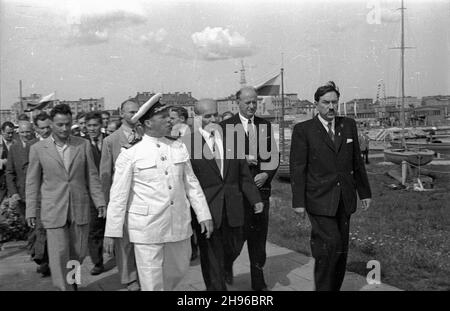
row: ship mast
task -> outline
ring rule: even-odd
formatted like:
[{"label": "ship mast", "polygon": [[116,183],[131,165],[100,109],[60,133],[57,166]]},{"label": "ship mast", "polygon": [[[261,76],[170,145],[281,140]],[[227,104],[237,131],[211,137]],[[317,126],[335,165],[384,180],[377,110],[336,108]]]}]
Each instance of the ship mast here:
[{"label": "ship mast", "polygon": [[405,49],[404,38],[404,9],[403,0],[401,0],[401,48],[400,46],[401,52],[401,114],[402,136],[402,146],[404,147],[406,146],[405,141],[404,135],[405,127],[405,114],[404,101],[405,97],[404,78],[404,53]]}]

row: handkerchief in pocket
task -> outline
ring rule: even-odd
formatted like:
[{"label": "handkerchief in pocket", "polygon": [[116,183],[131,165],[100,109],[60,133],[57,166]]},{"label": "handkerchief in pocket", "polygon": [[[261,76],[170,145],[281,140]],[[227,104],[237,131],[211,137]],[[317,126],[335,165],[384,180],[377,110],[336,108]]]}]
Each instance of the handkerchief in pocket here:
[{"label": "handkerchief in pocket", "polygon": [[353,142],[353,139],[349,139],[349,137],[346,141],[346,143],[350,143]]}]

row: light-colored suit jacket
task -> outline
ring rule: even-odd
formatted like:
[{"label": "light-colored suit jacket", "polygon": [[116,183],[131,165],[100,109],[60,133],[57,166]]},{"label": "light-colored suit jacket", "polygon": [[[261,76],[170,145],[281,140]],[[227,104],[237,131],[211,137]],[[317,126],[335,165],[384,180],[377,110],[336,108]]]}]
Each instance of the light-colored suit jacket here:
[{"label": "light-colored suit jacket", "polygon": [[30,149],[29,164],[26,179],[26,217],[36,217],[36,209],[41,205],[41,218],[44,228],[49,229],[63,227],[66,223],[70,205],[71,214],[75,223],[81,225],[89,223],[90,207],[90,199],[91,197],[96,207],[105,206],[105,201],[89,141],[79,137],[71,136],[69,141],[70,153],[70,165],[67,171],[51,137],[36,143]]},{"label": "light-colored suit jacket", "polygon": [[114,171],[115,162],[119,154],[123,148],[127,148],[132,147],[128,140],[124,132],[123,125],[120,128],[110,135],[106,137],[103,141],[102,151],[99,172],[102,185],[103,192],[105,196],[106,202],[108,204],[110,195],[109,194],[112,183]]},{"label": "light-colored suit jacket", "polygon": [[189,238],[192,234],[190,206],[192,206],[199,222],[212,219],[207,202],[199,182],[192,169],[189,159],[189,154],[185,145],[178,141],[173,141],[166,138],[157,139],[145,135],[141,142],[126,150],[122,151],[117,159],[115,170],[116,170],[109,200],[105,236],[122,238],[125,221],[129,222],[127,226],[131,242],[145,244],[175,242]]}]

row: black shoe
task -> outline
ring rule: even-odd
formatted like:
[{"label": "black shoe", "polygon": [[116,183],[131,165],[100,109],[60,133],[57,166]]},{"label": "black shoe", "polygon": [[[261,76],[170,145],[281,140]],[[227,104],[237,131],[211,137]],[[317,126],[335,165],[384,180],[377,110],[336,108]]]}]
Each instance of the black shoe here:
[{"label": "black shoe", "polygon": [[224,279],[226,283],[226,284],[231,285],[233,284],[233,270],[231,269],[227,269],[229,270],[225,270],[224,275]]},{"label": "black shoe", "polygon": [[104,265],[102,264],[100,265],[96,265],[91,269],[90,274],[93,275],[98,275],[102,273],[103,271],[104,273]]},{"label": "black shoe", "polygon": [[192,254],[190,260],[191,261],[193,261],[197,259],[198,257],[198,253],[196,252],[192,252]]},{"label": "black shoe", "polygon": [[73,291],[78,291],[78,287],[77,284],[72,284],[72,287]]},{"label": "black shoe", "polygon": [[42,275],[42,277],[47,277],[51,275],[51,272],[49,267],[48,264],[43,264],[40,266],[41,270],[40,272]]}]

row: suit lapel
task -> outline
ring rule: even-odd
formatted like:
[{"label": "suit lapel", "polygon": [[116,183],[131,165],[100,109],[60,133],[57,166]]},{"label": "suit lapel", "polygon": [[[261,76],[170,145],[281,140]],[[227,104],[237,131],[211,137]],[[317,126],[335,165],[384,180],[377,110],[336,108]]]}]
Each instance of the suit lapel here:
[{"label": "suit lapel", "polygon": [[64,170],[65,170],[65,167],[63,161],[61,157],[58,153],[56,149],[56,147],[52,139],[51,138],[47,138],[46,140],[46,144],[44,146],[48,154],[59,163]]},{"label": "suit lapel", "polygon": [[336,151],[339,152],[343,142],[342,132],[343,126],[343,118],[337,117],[335,119],[335,139]]},{"label": "suit lapel", "polygon": [[[319,119],[317,114],[315,118],[314,117],[315,123],[315,125],[319,135],[324,141],[335,153],[336,149],[335,145],[329,136],[323,125]],[[338,135],[335,135],[335,139],[336,137]]]},{"label": "suit lapel", "polygon": [[121,126],[119,133],[119,139],[120,145],[127,148],[131,146],[131,145],[128,140],[127,136],[126,136],[123,128]]},{"label": "suit lapel", "polygon": [[81,147],[81,144],[76,140],[71,139],[69,146],[70,149],[71,147],[70,154],[69,171],[70,171],[73,165],[74,160],[80,151]]},{"label": "suit lapel", "polygon": [[211,168],[216,171],[217,175],[221,177],[220,169],[217,165],[216,160],[215,162],[214,156],[212,151],[207,144],[205,140],[202,135],[202,143],[204,159],[208,165],[210,165]]}]

